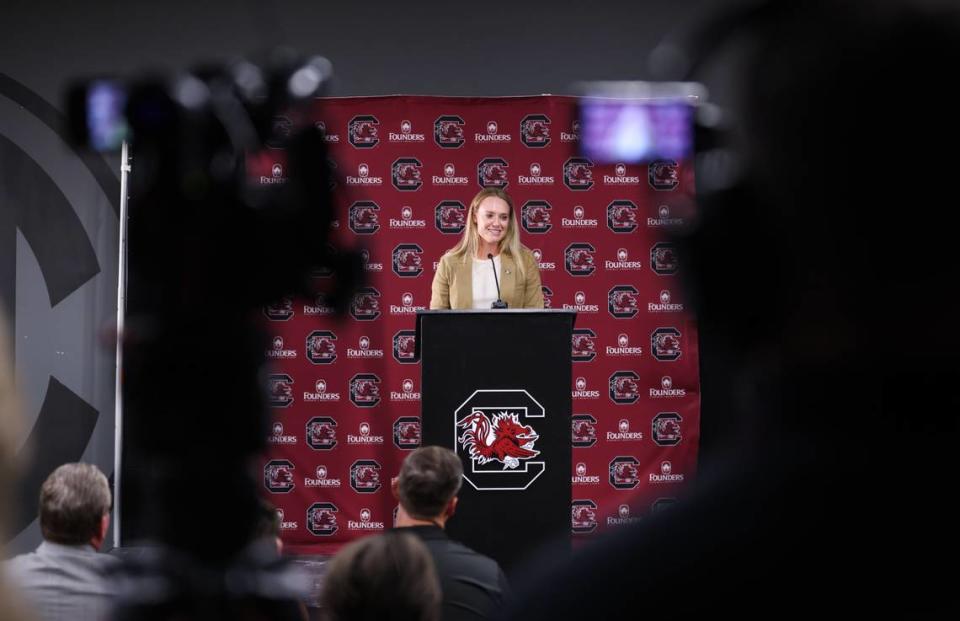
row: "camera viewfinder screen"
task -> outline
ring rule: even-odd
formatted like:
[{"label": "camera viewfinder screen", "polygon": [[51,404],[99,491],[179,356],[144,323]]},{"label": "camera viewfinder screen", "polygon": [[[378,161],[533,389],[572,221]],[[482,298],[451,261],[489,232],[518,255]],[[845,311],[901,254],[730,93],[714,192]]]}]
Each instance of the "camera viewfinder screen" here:
[{"label": "camera viewfinder screen", "polygon": [[121,146],[122,142],[128,138],[129,130],[125,115],[126,95],[122,88],[116,83],[105,80],[99,80],[91,83],[87,94],[87,126],[90,144],[93,149],[103,152],[118,150]]},{"label": "camera viewfinder screen", "polygon": [[657,159],[684,159],[693,153],[693,106],[683,101],[619,100],[615,99],[585,98],[580,101],[581,141],[581,151],[585,156],[598,163],[633,163],[646,162]]}]

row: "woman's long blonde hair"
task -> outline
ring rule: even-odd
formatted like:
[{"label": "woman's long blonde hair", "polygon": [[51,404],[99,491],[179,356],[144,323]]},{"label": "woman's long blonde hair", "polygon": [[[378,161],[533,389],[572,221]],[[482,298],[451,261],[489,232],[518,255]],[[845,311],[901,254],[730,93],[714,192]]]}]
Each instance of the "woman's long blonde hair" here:
[{"label": "woman's long blonde hair", "polygon": [[476,258],[479,245],[479,234],[476,222],[477,209],[482,201],[490,197],[496,197],[506,202],[509,208],[509,220],[507,232],[499,244],[499,251],[514,258],[520,277],[524,276],[523,262],[521,258],[521,245],[519,235],[519,227],[515,208],[512,198],[502,189],[492,187],[483,189],[475,195],[471,201],[468,212],[466,228],[459,242],[446,253],[465,261],[469,258]]}]

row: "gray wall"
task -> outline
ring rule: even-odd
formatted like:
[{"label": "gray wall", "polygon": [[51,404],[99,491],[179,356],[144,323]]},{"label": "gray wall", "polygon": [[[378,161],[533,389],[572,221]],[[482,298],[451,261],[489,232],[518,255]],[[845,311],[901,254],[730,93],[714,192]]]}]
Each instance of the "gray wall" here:
[{"label": "gray wall", "polygon": [[284,43],[303,53],[322,53],[333,62],[336,74],[334,95],[418,94],[488,96],[570,93],[570,83],[585,79],[645,79],[644,58],[664,33],[699,21],[713,3],[703,0],[675,0],[671,2],[440,2],[433,0],[406,2],[196,2],[136,3],[109,1],[70,3],[6,0],[0,22],[0,296],[12,323],[15,361],[25,409],[23,445],[32,449],[13,508],[25,517],[13,520],[14,531],[8,554],[30,549],[40,540],[36,522],[28,525],[38,484],[58,462],[83,458],[113,472],[114,352],[99,337],[116,316],[119,183],[116,160],[86,160],[65,146],[55,130],[63,89],[74,78],[104,74],[134,76],[151,67],[172,72],[202,60],[222,61]]}]

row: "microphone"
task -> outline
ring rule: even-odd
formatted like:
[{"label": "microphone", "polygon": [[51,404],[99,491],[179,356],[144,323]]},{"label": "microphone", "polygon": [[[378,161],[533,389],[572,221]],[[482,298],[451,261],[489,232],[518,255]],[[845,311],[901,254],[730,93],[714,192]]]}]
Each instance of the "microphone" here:
[{"label": "microphone", "polygon": [[492,309],[505,309],[509,307],[505,302],[500,299],[500,294],[499,285],[497,279],[496,268],[494,260],[492,253],[488,253],[487,258],[491,260],[493,272],[496,287],[498,293],[497,300],[492,303],[491,306]]}]

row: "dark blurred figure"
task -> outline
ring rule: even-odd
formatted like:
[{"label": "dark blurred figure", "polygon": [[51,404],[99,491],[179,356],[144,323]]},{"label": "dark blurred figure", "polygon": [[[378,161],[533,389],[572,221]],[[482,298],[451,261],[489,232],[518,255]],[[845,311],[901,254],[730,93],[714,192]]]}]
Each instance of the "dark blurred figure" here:
[{"label": "dark blurred figure", "polygon": [[[732,68],[742,92],[731,143],[741,165],[741,178],[719,191],[701,190],[701,219],[681,248],[700,322],[704,427],[724,428],[721,447],[704,457],[697,485],[681,504],[582,551],[570,564],[541,559],[528,571],[537,576],[520,590],[510,619],[610,618],[616,611],[657,620],[712,614],[751,618],[829,614],[941,617],[957,608],[952,564],[957,555],[957,510],[953,498],[960,366],[956,362],[955,230],[948,224],[955,204],[955,152],[960,144],[960,116],[945,90],[960,59],[960,27],[956,7],[927,3],[779,2],[718,20],[719,31],[705,30],[700,54],[713,55],[723,45],[738,44],[743,57]],[[710,180],[698,170],[698,185]]]},{"label": "dark blurred figure", "polygon": [[[329,62],[319,57],[304,58],[279,48],[258,64],[240,59],[224,65],[201,66],[171,78],[144,78],[129,85],[124,115],[133,132],[126,290],[122,341],[124,421],[121,448],[123,547],[138,549],[126,556],[115,620],[264,619],[283,621],[302,618],[299,599],[303,593],[297,572],[278,555],[275,543],[250,545],[258,530],[260,486],[251,466],[266,447],[268,420],[263,383],[268,374],[264,352],[270,348],[261,309],[286,295],[310,297],[318,294],[316,273],[322,270],[340,282],[354,282],[328,243],[331,217],[331,172],[322,133],[307,117],[330,74]],[[282,149],[283,166],[277,163],[275,177],[257,177],[267,149]]]},{"label": "dark blurred figure", "polygon": [[425,446],[412,451],[404,460],[398,477],[391,481],[394,496],[399,502],[396,524],[398,528],[415,535],[427,545],[435,565],[443,593],[442,615],[443,621],[481,621],[494,618],[500,613],[509,592],[506,577],[496,561],[450,539],[445,532],[446,521],[454,515],[459,499],[457,495],[462,484],[463,468],[459,457],[449,449],[437,446]]},{"label": "dark blurred figure", "polygon": [[257,515],[257,522],[254,533],[254,542],[271,546],[275,549],[278,556],[282,554],[283,550],[283,544],[280,532],[281,518],[275,507],[265,500],[261,498],[259,503]]},{"label": "dark blurred figure", "polygon": [[382,535],[364,538],[343,548],[330,563],[326,574],[321,602],[323,618],[329,621],[439,621],[440,615],[441,591],[429,551],[418,538],[400,531],[390,531]]},{"label": "dark blurred figure", "polygon": [[118,559],[98,552],[103,543],[108,529],[111,494],[107,478],[95,465],[82,463],[60,465],[45,481],[40,490],[39,519],[43,541],[35,551],[15,557],[6,566],[12,583],[17,587],[39,617],[45,621],[95,621],[107,618],[114,604],[117,588],[108,575],[120,565]]},{"label": "dark blurred figure", "polygon": [[[18,446],[18,438],[21,426],[19,399],[15,385],[11,351],[6,336],[8,334],[6,316],[0,311],[0,536],[8,535],[6,528],[10,503],[9,492],[16,474],[15,457]],[[11,587],[4,571],[0,571],[0,621],[22,621],[28,618],[24,611],[26,607]]]},{"label": "dark blurred figure", "polygon": [[[281,535],[281,518],[275,506],[261,498],[259,503],[253,541],[250,546],[250,553],[264,557],[275,555],[277,559],[282,558],[283,546]],[[310,618],[305,604],[301,600],[291,604],[287,604],[286,609],[290,611],[297,610],[299,614],[299,619],[305,621]],[[309,578],[304,575],[305,580]]]}]

